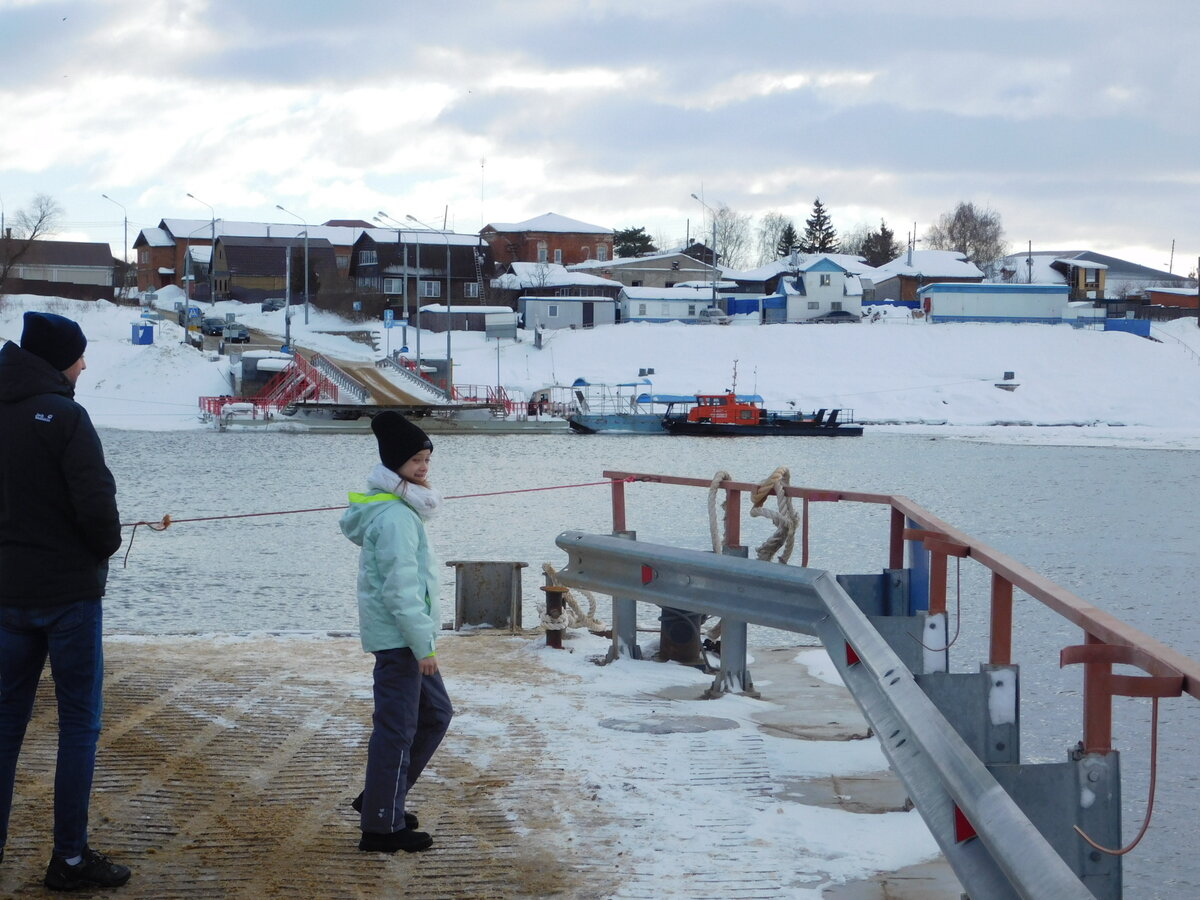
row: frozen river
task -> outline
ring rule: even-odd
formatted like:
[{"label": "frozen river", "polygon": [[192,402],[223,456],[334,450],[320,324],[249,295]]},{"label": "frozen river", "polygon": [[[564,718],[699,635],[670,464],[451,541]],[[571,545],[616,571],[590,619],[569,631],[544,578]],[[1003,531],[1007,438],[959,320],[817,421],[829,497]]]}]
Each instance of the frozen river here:
[{"label": "frozen river", "polygon": [[[602,485],[474,498],[465,495],[596,482],[606,468],[707,478],[724,469],[737,480],[757,481],[786,465],[796,486],[904,494],[936,515],[1191,657],[1200,657],[1200,619],[1193,614],[1200,567],[1195,538],[1200,532],[1200,494],[1194,486],[1200,451],[1031,446],[871,433],[861,439],[829,441],[780,438],[711,439],[619,436],[435,436],[433,480],[450,499],[429,530],[442,559],[524,561],[525,624],[536,623],[542,563],[565,564],[553,538],[563,530],[610,531],[609,490]],[[337,510],[180,524],[158,534],[139,527],[126,568],[114,557],[106,609],[108,631],[150,634],[276,630],[354,631],[356,624],[354,592],[356,550],[337,530]],[[181,519],[342,506],[377,459],[371,436],[107,431],[101,436],[118,482],[122,521]],[[1154,820],[1143,844],[1125,859],[1127,898],[1200,896],[1200,867],[1193,861],[1191,836],[1200,813],[1200,782],[1190,764],[1200,733],[1197,703],[1187,698],[1163,703],[1158,794]],[[1059,760],[1079,738],[1078,672],[1057,669],[1057,648],[1080,640],[1080,635],[1019,595],[1015,611],[1014,655],[1022,667],[1023,749],[1028,760]],[[838,572],[876,572],[886,561],[886,515],[839,504],[813,504],[812,565]],[[631,484],[628,520],[641,539],[703,549],[710,545],[705,490]],[[1135,835],[1145,809],[1149,734],[1148,700],[1117,703],[1115,741],[1123,756],[1125,835]],[[981,569],[967,561],[961,571],[962,636],[950,653],[953,671],[975,671],[986,643],[986,581]],[[742,539],[753,548],[770,532],[769,523],[745,523]],[[453,616],[453,569],[445,569],[443,620]],[[771,633],[751,635],[758,645],[810,640]],[[951,560],[950,611],[955,614],[956,570]]]}]

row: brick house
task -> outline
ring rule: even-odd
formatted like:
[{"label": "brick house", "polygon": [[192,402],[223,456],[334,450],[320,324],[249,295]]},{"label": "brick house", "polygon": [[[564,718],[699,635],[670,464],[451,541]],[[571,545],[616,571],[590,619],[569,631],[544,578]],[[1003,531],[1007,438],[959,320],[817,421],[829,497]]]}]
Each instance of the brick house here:
[{"label": "brick house", "polygon": [[607,261],[613,258],[613,230],[552,213],[545,214],[519,223],[491,223],[482,228],[479,234],[490,247],[496,265],[501,272],[514,262],[538,263],[568,266],[592,260]]}]

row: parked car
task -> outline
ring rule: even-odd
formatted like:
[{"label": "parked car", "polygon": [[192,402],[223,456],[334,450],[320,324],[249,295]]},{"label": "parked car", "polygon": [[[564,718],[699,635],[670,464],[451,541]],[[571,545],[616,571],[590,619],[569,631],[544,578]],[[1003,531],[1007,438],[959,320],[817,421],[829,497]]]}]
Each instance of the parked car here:
[{"label": "parked car", "polygon": [[269,298],[261,302],[260,307],[261,312],[268,312],[277,311],[283,309],[286,301],[282,298]]},{"label": "parked car", "polygon": [[860,321],[860,317],[846,310],[833,310],[809,319],[805,321],[811,323],[826,324],[849,323],[855,323]]},{"label": "parked car", "polygon": [[201,327],[202,334],[213,336],[222,336],[225,326],[225,319],[218,317],[207,317],[202,320]]},{"label": "parked car", "polygon": [[701,324],[729,324],[731,321],[731,317],[718,307],[708,307],[701,310],[698,314],[698,322]]},{"label": "parked car", "polygon": [[249,334],[248,330],[245,326],[238,324],[229,324],[223,326],[223,338],[226,343],[249,343]]}]

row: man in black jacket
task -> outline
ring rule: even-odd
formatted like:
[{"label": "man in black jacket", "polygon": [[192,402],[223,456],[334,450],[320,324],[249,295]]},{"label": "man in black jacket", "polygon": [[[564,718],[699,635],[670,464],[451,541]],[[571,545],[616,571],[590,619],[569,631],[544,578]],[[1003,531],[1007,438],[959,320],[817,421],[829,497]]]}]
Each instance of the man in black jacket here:
[{"label": "man in black jacket", "polygon": [[58,703],[59,732],[54,801],[54,850],[43,883],[55,890],[119,886],[129,880],[131,870],[90,849],[87,842],[88,811],[101,718],[103,665],[101,608],[110,557],[122,544],[113,477],[105,463],[102,445],[85,409],[73,400],[75,383],[86,366],[83,356],[87,341],[77,322],[49,313],[25,312],[21,346],[8,342],[0,350],[0,861],[7,838],[16,765],[45,661],[48,655]]}]

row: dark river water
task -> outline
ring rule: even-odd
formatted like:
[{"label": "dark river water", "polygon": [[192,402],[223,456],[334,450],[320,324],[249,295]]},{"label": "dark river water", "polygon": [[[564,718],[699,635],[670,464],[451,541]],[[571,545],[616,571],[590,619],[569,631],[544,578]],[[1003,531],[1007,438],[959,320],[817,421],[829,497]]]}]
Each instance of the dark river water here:
[{"label": "dark river water", "polygon": [[[553,541],[562,530],[611,531],[608,487],[587,486],[485,497],[467,495],[598,482],[606,469],[709,478],[722,469],[742,481],[760,481],[781,465],[790,469],[792,485],[905,495],[950,524],[1014,557],[1062,586],[1193,658],[1200,658],[1200,616],[1196,616],[1200,525],[1199,452],[1015,445],[872,433],[860,439],[739,438],[735,440],[623,436],[436,436],[432,480],[449,499],[429,530],[441,559],[522,561],[525,624],[536,623],[543,562],[562,567],[567,559]],[[179,523],[158,534],[139,526],[125,567],[114,557],[105,608],[109,633],[355,631],[355,549],[337,530],[338,510],[290,514]],[[102,438],[118,483],[122,521],[188,519],[343,506],[348,491],[365,489],[365,475],[377,459],[370,435],[103,431]],[[1200,779],[1192,765],[1200,737],[1200,709],[1188,698],[1161,703],[1158,791],[1150,834],[1125,860],[1126,898],[1200,898],[1200,863],[1194,857],[1195,822],[1200,818]],[[1061,760],[1080,737],[1079,673],[1058,668],[1058,648],[1081,641],[1080,633],[1020,594],[1015,605],[1014,658],[1022,666],[1022,755],[1029,761]],[[813,504],[811,565],[837,572],[874,572],[886,565],[887,513],[846,504]],[[701,549],[710,547],[706,490],[641,484],[628,486],[628,524],[645,540]],[[1117,700],[1113,741],[1122,754],[1125,839],[1137,833],[1146,807],[1150,716],[1146,700]],[[951,651],[951,671],[974,671],[986,657],[988,581],[981,566],[950,561],[950,611],[961,606],[961,636]],[[811,642],[804,637],[752,629],[754,646]],[[762,519],[743,522],[743,542],[754,548],[773,528]],[[453,619],[454,569],[445,568],[443,620]]]}]

